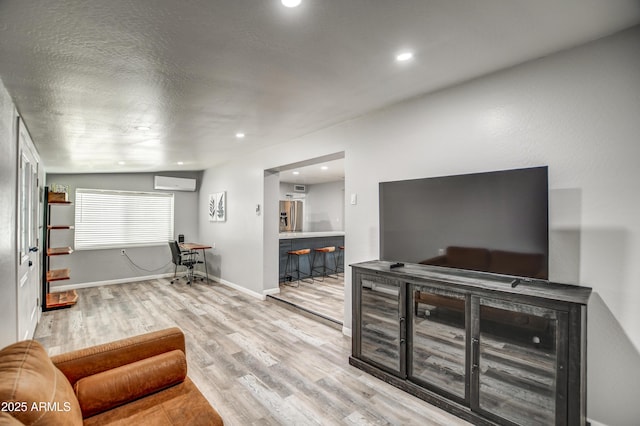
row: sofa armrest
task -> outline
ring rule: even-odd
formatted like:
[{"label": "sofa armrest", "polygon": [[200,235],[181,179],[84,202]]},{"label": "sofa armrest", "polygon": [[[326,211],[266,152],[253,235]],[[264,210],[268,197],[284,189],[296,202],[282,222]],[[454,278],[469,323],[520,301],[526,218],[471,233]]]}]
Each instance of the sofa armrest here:
[{"label": "sofa armrest", "polygon": [[100,413],[154,393],[184,381],[187,374],[187,364],[184,352],[176,350],[158,355],[79,379],[74,386],[75,392],[84,418]]},{"label": "sofa armrest", "polygon": [[185,342],[184,335],[179,328],[174,327],[108,343],[74,351],[51,357],[54,364],[67,378],[73,387],[80,379],[164,353],[179,350],[185,353]]}]

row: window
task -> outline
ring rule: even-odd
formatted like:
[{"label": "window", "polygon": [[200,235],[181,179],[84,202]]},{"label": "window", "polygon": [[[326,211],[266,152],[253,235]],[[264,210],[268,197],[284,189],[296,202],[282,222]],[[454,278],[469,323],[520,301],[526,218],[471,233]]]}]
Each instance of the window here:
[{"label": "window", "polygon": [[84,250],[144,246],[163,245],[173,238],[174,232],[174,193],[159,193],[86,189],[77,188],[75,199],[75,250]]}]

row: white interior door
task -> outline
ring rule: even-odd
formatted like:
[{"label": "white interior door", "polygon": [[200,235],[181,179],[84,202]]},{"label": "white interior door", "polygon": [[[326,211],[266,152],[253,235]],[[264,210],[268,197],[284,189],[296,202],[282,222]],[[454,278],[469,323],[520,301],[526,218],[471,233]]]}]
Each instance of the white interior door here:
[{"label": "white interior door", "polygon": [[41,268],[40,255],[41,215],[41,205],[39,185],[39,160],[28,133],[21,120],[19,118],[19,155],[18,226],[18,250],[17,317],[18,339],[22,340],[32,338],[41,313],[40,300],[40,274]]}]

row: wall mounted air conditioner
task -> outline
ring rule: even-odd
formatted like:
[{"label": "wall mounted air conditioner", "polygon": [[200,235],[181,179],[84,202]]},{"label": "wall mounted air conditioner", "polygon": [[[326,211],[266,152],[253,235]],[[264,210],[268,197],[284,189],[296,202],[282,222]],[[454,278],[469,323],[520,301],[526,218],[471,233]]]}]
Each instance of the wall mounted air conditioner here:
[{"label": "wall mounted air conditioner", "polygon": [[188,178],[181,178],[161,176],[154,176],[154,189],[159,190],[182,191],[196,191],[196,179]]},{"label": "wall mounted air conditioner", "polygon": [[304,185],[298,184],[294,184],[293,189],[294,192],[299,192],[303,193],[306,192],[306,186]]}]

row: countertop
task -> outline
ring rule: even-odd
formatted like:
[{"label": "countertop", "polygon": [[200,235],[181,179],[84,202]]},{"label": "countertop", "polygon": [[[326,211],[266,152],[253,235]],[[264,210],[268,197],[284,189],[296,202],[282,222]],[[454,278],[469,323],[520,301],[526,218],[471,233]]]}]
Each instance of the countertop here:
[{"label": "countertop", "polygon": [[317,232],[288,232],[279,234],[279,239],[299,239],[306,238],[327,237],[344,236],[346,232],[342,231],[321,231]]}]

